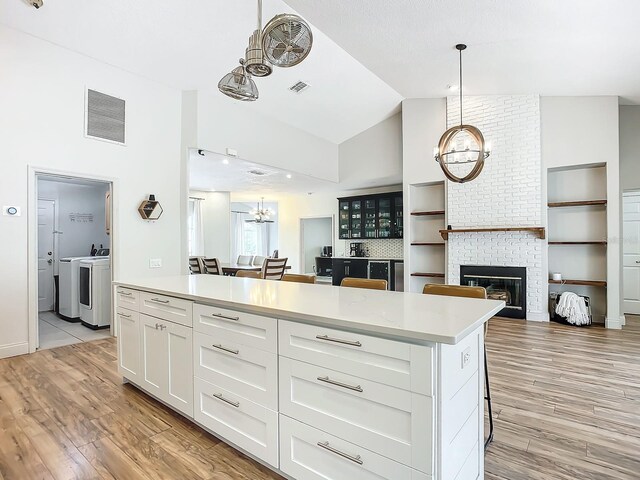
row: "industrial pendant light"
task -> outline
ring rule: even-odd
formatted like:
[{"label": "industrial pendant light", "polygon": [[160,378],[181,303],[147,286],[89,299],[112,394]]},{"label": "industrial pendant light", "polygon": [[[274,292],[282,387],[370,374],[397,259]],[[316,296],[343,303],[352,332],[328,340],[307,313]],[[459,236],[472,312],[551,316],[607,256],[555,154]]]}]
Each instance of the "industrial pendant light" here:
[{"label": "industrial pendant light", "polygon": [[226,95],[232,98],[243,101],[254,101],[258,99],[259,92],[255,83],[252,79],[250,74],[245,69],[245,59],[239,59],[240,65],[224,76],[218,83],[218,89]]},{"label": "industrial pendant light", "polygon": [[[459,75],[460,83],[459,87],[460,105],[460,124],[446,130],[439,140],[438,146],[434,148],[434,158],[438,162],[446,177],[452,182],[463,183],[471,181],[478,177],[483,168],[485,159],[490,156],[490,146],[485,141],[481,132],[477,127],[463,123],[463,92],[462,69],[462,52],[468,47],[464,44],[459,44],[455,47],[459,52]],[[467,175],[458,176],[449,169],[451,165],[473,164]],[[465,135],[470,139],[456,138],[461,134]],[[476,144],[471,145],[471,140]]]},{"label": "industrial pendant light", "polygon": [[264,59],[264,54],[261,43],[262,43],[262,0],[258,0],[257,23],[257,28],[249,38],[249,44],[246,50],[245,59],[245,69],[251,74],[257,77],[266,77],[272,73],[272,68]]}]

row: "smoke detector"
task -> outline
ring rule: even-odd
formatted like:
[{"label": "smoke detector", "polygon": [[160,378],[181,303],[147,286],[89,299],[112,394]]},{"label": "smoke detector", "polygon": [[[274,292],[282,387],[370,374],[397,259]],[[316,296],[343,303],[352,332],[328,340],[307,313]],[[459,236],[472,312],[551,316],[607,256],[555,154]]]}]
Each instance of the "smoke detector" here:
[{"label": "smoke detector", "polygon": [[303,81],[298,81],[293,85],[289,87],[289,90],[293,92],[298,94],[301,93],[311,87],[310,86],[309,84]]}]

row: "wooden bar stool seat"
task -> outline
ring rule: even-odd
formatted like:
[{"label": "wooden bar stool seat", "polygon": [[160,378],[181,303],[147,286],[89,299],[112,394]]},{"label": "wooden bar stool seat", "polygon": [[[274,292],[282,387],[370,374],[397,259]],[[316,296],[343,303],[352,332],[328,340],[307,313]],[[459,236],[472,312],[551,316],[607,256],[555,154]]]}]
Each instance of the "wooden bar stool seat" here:
[{"label": "wooden bar stool seat", "polygon": [[341,287],[362,288],[366,289],[383,290],[387,290],[387,281],[383,279],[368,279],[360,278],[344,277],[341,282]]}]

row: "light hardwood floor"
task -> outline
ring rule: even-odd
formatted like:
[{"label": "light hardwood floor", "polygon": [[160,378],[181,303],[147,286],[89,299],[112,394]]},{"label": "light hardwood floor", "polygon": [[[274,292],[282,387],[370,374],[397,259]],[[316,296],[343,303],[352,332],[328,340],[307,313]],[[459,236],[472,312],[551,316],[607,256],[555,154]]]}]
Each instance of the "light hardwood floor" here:
[{"label": "light hardwood floor", "polygon": [[[235,479],[280,479],[277,475],[240,454],[132,387],[122,384],[116,371],[115,342],[109,339],[63,347],[0,361],[0,478],[8,480],[47,479]],[[486,478],[490,480],[551,479],[640,479],[640,319],[632,317],[624,331],[609,331],[596,327],[581,329],[553,324],[536,324],[500,319],[491,319],[487,341],[496,419],[495,439],[486,454]]]}]

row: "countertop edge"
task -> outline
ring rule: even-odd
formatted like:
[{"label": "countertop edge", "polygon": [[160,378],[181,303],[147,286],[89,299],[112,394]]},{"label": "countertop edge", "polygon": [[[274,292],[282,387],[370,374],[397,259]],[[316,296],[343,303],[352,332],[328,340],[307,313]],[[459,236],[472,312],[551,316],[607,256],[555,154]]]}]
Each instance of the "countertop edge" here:
[{"label": "countertop edge", "polygon": [[457,344],[504,308],[504,301],[485,315],[472,323],[456,336],[446,336],[434,334],[428,334],[412,332],[412,336],[404,330],[372,324],[364,325],[360,323],[344,320],[291,312],[274,308],[253,306],[248,304],[215,299],[187,293],[183,294],[165,289],[155,288],[124,281],[113,281],[112,286],[119,286],[136,290],[142,290],[154,293],[238,310],[250,313],[269,316],[279,319],[317,325],[332,328],[337,328],[358,333],[362,333],[394,340],[417,344],[432,343],[437,343],[453,345]]}]

